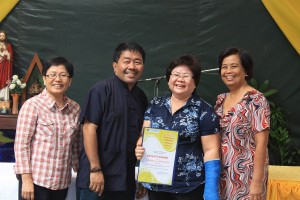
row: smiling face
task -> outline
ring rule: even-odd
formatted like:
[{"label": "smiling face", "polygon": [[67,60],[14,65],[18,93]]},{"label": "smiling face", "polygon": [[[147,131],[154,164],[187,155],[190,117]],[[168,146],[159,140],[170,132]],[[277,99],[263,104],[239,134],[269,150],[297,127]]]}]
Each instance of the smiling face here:
[{"label": "smiling face", "polygon": [[179,65],[172,70],[169,81],[168,82],[169,88],[172,93],[172,95],[176,96],[178,98],[189,98],[192,94],[195,89],[196,88],[194,79],[193,78],[193,74],[192,72],[187,66],[183,65]]},{"label": "smiling face", "polygon": [[127,50],[123,51],[118,61],[117,62],[113,62],[113,66],[115,74],[124,82],[128,85],[129,89],[131,89],[141,77],[144,67],[142,55],[137,51],[134,51]]},{"label": "smiling face", "polygon": [[[54,99],[63,97],[64,93],[66,92],[70,85],[72,80],[72,78],[68,78],[69,74],[65,66],[63,65],[59,65],[57,66],[51,66],[47,71],[46,76],[43,76],[43,80],[47,90],[48,94]],[[53,76],[56,75],[56,77]]]},{"label": "smiling face", "polygon": [[220,74],[221,74],[221,77],[225,85],[229,88],[238,88],[247,83],[246,79],[245,81],[246,73],[241,63],[240,59],[238,55],[231,55],[229,56],[224,58],[222,62]]}]

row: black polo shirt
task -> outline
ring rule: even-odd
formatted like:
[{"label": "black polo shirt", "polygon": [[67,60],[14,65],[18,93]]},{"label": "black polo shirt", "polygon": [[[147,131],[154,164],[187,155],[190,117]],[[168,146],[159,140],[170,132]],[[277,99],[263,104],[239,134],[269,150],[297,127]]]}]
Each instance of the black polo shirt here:
[{"label": "black polo shirt", "polygon": [[[136,86],[130,91],[129,90],[127,84],[123,82],[116,76],[112,77],[112,78],[99,82],[92,87],[87,94],[84,104],[82,108],[81,119],[82,124],[85,119],[97,125],[98,125],[97,133],[98,141],[98,153],[105,180],[105,191],[124,191],[135,187],[134,172],[136,160],[134,152],[135,146],[141,130],[143,122],[143,118],[144,112],[148,103],[146,95],[140,88]],[[80,165],[77,175],[76,186],[82,188],[88,188],[89,184],[90,176],[89,172],[90,168],[89,161],[83,148],[80,157]]]}]

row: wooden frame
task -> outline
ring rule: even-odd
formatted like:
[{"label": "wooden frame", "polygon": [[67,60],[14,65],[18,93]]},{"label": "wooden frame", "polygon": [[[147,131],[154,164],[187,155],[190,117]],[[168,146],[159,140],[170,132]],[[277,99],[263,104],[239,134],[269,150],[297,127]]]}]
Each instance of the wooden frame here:
[{"label": "wooden frame", "polygon": [[[37,53],[35,53],[29,67],[23,80],[23,82],[27,84],[28,81],[33,70],[35,66],[37,66],[41,74],[42,74],[42,69],[43,67],[41,62]],[[26,100],[26,90],[23,90],[22,95],[22,105]]]},{"label": "wooden frame", "polygon": [[16,129],[17,119],[18,116],[16,115],[0,115],[0,129],[11,129],[15,130]]}]

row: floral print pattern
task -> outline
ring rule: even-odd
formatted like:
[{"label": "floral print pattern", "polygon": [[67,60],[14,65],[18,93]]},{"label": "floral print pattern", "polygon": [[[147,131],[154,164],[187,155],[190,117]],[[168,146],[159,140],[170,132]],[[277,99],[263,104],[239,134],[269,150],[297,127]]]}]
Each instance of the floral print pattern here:
[{"label": "floral print pattern", "polygon": [[144,120],[150,120],[152,128],[156,128],[170,130],[178,130],[179,136],[178,145],[176,155],[175,166],[174,181],[172,186],[149,184],[144,184],[145,187],[152,190],[157,191],[185,193],[194,189],[204,182],[204,173],[203,152],[200,137],[204,135],[214,134],[219,132],[219,123],[218,118],[213,109],[210,105],[196,95],[192,96],[183,107],[178,110],[172,115],[171,110],[171,95],[166,95],[166,96],[154,99],[150,103],[145,113]]}]

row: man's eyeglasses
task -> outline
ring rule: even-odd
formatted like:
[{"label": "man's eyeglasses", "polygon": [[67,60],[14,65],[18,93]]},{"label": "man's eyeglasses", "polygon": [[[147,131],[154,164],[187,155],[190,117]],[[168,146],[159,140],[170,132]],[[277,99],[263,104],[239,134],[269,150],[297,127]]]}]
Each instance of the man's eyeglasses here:
[{"label": "man's eyeglasses", "polygon": [[193,78],[194,77],[190,74],[185,74],[173,73],[175,74],[171,74],[172,78],[176,79],[183,78],[185,80],[189,80]]},{"label": "man's eyeglasses", "polygon": [[57,77],[57,75],[60,79],[64,80],[68,78],[70,76],[67,74],[48,74],[45,76],[51,79],[56,79]]}]

